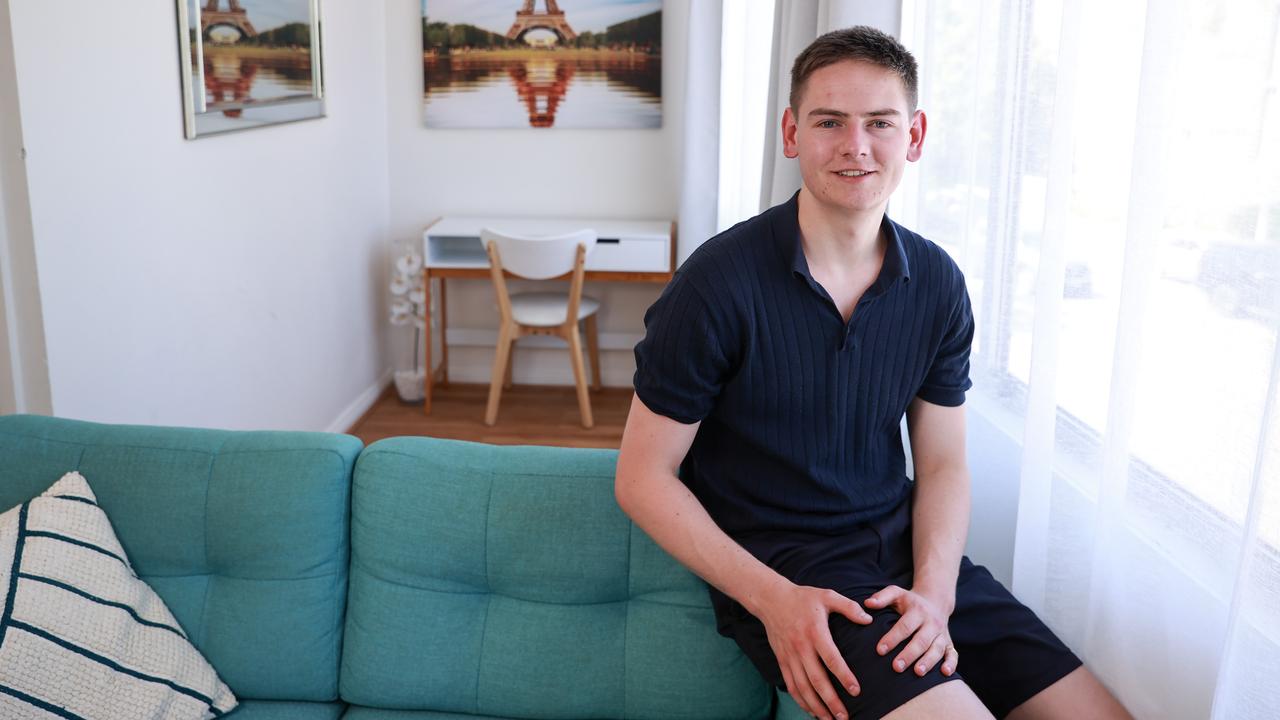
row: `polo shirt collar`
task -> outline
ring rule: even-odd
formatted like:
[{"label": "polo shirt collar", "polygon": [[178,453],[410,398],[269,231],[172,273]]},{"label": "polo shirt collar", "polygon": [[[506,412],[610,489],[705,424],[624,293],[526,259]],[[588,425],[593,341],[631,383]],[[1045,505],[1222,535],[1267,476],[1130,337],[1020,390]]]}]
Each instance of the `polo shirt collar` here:
[{"label": "polo shirt collar", "polygon": [[[780,209],[774,220],[774,234],[784,257],[791,263],[792,272],[812,283],[816,283],[811,273],[803,249],[798,221],[798,190]],[[881,229],[886,232],[888,242],[882,267],[876,280],[871,287],[878,294],[886,291],[899,280],[910,281],[910,269],[900,235],[902,229],[886,215],[883,217]]]}]

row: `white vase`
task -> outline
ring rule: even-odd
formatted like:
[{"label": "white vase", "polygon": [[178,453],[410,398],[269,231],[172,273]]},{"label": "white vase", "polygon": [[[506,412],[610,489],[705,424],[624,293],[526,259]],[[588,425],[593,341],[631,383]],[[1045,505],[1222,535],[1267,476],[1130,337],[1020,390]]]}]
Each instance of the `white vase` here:
[{"label": "white vase", "polygon": [[397,370],[393,374],[395,388],[400,399],[406,402],[421,402],[425,396],[424,383],[426,373],[422,370]]}]

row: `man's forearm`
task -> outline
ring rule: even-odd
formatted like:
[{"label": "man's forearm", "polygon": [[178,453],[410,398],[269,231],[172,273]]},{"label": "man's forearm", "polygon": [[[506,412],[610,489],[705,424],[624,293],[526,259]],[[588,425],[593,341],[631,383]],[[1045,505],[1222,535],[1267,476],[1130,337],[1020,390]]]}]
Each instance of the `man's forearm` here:
[{"label": "man's forearm", "polygon": [[698,500],[679,479],[658,469],[641,475],[641,470],[618,477],[617,494],[620,506],[658,545],[707,582],[739,602],[750,612],[757,616],[762,595],[778,583],[787,581],[740,546],[715,523]]},{"label": "man's forearm", "polygon": [[913,555],[915,571],[913,589],[943,601],[949,612],[953,607],[959,567],[966,539],[970,512],[970,477],[965,469],[948,469],[917,478],[913,508]]}]

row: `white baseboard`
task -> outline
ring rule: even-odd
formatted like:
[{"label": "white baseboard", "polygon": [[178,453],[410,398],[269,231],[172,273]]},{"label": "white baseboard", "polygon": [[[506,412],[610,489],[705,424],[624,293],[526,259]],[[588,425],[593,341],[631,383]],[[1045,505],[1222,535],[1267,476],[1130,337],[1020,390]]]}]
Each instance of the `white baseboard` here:
[{"label": "white baseboard", "polygon": [[391,381],[393,372],[389,367],[378,379],[347,406],[325,430],[325,432],[336,433],[346,433],[374,404]]}]

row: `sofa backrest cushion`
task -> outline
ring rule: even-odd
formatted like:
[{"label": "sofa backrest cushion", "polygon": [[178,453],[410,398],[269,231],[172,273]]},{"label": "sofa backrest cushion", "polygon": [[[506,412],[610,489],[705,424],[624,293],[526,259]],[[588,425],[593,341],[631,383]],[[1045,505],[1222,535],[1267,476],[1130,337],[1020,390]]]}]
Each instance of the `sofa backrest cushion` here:
[{"label": "sofa backrest cushion", "polygon": [[768,716],[772,693],[733,642],[717,635],[705,585],[661,550],[618,509],[613,494],[616,451],[535,447],[503,447],[428,438],[395,438],[377,442],[365,450],[356,467],[352,505],[352,567],[341,681],[341,698],[356,705],[528,718],[662,718],[759,718]]},{"label": "sofa backrest cushion", "polygon": [[240,699],[336,700],[348,560],[350,475],[362,443],[351,436],[296,432],[246,432],[99,424],[35,416],[0,416],[0,509],[7,509],[39,494],[67,471],[77,470],[89,481],[138,575],[160,595],[189,637]]}]

